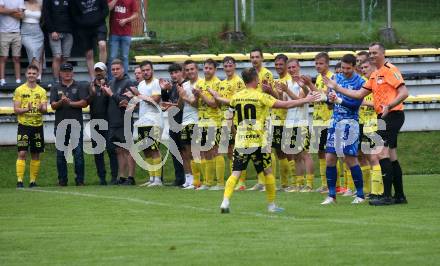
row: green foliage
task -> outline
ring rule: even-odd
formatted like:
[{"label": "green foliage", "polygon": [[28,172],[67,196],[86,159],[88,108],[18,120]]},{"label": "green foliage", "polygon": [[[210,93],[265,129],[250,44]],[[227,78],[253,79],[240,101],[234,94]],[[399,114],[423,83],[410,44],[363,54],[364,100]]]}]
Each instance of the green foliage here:
[{"label": "green foliage", "polygon": [[[242,28],[248,37],[246,41],[236,43],[209,41],[208,46],[198,45],[209,39],[219,39],[220,34],[227,29],[231,30],[234,23],[234,12],[233,1],[193,0],[169,0],[165,1],[149,1],[148,28],[157,32],[157,37],[161,44],[156,46],[154,41],[148,42],[148,46],[138,47],[133,54],[172,53],[186,53],[187,42],[192,42],[191,51],[202,53],[226,52],[235,49],[233,52],[241,52],[248,49],[247,43],[251,42],[268,50],[272,49],[273,42],[277,44],[278,51],[285,50],[293,44],[318,45],[351,44],[366,44],[379,39],[379,30],[386,25],[386,1],[372,0],[366,0],[365,21],[361,21],[361,8],[360,1],[346,0],[313,0],[309,1],[295,0],[276,0],[255,1],[255,24],[250,26],[250,15],[249,0],[246,16],[246,21],[242,21]],[[392,24],[397,33],[398,43],[395,47],[433,46],[440,46],[440,32],[438,28],[440,21],[440,2],[435,0],[423,1],[400,0],[393,1],[392,18]],[[267,42],[267,47],[262,45]]]}]

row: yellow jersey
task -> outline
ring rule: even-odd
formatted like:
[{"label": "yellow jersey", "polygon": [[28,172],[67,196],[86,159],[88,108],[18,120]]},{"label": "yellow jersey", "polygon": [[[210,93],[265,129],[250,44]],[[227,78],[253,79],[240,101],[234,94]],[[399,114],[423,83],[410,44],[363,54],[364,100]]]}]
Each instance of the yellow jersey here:
[{"label": "yellow jersey", "polygon": [[[359,112],[359,124],[363,124],[364,125],[363,130],[364,133],[369,133],[376,132],[377,130],[377,115],[373,107],[363,106],[361,106]],[[373,102],[373,96],[374,95],[370,94],[365,97],[364,98],[365,101]]]},{"label": "yellow jersey", "polygon": [[[219,108],[214,108],[209,106],[203,101],[200,96],[198,104],[199,126],[203,127],[216,126],[221,126],[222,116],[221,112],[219,112]],[[213,96],[209,93],[208,88],[218,92],[220,91],[220,85],[221,81],[218,77],[214,76],[211,80],[199,79],[196,84],[195,87],[200,89],[202,94],[209,98],[209,99],[213,99]]]},{"label": "yellow jersey", "polygon": [[[232,96],[246,87],[243,81],[238,75],[234,74],[232,78],[221,81],[219,93],[222,98],[232,99]],[[229,107],[226,105],[222,105],[221,108],[223,114],[225,113],[224,112],[228,110]],[[224,117],[221,118],[224,119]]]},{"label": "yellow jersey", "polygon": [[13,101],[17,101],[20,102],[20,108],[27,108],[29,103],[31,103],[32,107],[30,111],[23,114],[17,115],[18,123],[22,125],[29,126],[35,126],[35,127],[43,125],[43,120],[42,113],[38,109],[40,104],[47,103],[47,99],[46,92],[43,88],[38,85],[37,84],[35,88],[31,88],[25,83],[14,90]]},{"label": "yellow jersey", "polygon": [[[287,110],[285,109],[275,108],[277,109],[273,109],[272,114],[272,124],[275,126],[283,126],[287,115]],[[284,83],[287,85],[288,80],[291,80],[292,78],[287,72],[286,75],[284,77],[280,77],[280,78],[274,81],[274,83]]]},{"label": "yellow jersey", "polygon": [[[313,126],[328,126],[333,112],[325,102],[316,102],[318,103],[314,103],[313,114]],[[319,73],[316,79],[315,85],[318,90],[322,92],[326,92],[327,91],[327,87],[323,81],[321,73],[320,75]],[[326,72],[326,77],[331,78],[332,78],[334,74],[330,71]]]},{"label": "yellow jersey", "polygon": [[237,126],[235,141],[235,148],[248,148],[263,147],[267,145],[267,130],[265,128],[265,123],[269,110],[277,100],[273,97],[255,89],[246,88],[233,96],[229,105],[235,110],[234,117],[234,121]]},{"label": "yellow jersey", "polygon": [[257,88],[258,91],[262,92],[262,85],[263,81],[267,82],[268,84],[272,84],[273,86],[274,82],[273,75],[271,71],[270,71],[266,68],[265,67],[261,67],[260,71],[258,73],[259,82]]}]

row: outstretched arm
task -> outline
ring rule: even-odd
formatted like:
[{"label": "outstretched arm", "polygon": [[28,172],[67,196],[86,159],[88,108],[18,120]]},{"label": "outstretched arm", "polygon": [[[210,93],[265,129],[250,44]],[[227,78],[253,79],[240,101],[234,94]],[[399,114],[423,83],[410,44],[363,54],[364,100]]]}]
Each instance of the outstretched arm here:
[{"label": "outstretched arm", "polygon": [[311,93],[306,96],[307,97],[301,98],[296,100],[282,101],[277,100],[272,107],[275,108],[280,108],[287,109],[300,106],[305,104],[307,103],[319,101],[321,99],[321,95],[317,93]]},{"label": "outstretched arm", "polygon": [[372,92],[364,88],[362,88],[359,90],[350,90],[342,87],[336,83],[336,81],[330,79],[325,76],[323,76],[323,80],[327,87],[333,89],[338,92],[342,94],[351,98],[358,99],[362,99],[366,96]]}]

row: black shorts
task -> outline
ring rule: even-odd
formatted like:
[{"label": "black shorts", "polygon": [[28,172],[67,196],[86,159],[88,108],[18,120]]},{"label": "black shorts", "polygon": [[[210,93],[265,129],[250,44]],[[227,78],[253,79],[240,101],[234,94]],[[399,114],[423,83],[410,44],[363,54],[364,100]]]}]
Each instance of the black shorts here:
[{"label": "black shorts", "polygon": [[161,128],[159,127],[148,126],[144,127],[138,127],[138,132],[139,140],[146,141],[144,142],[148,145],[147,146],[146,150],[158,150],[160,146]]},{"label": "black shorts", "polygon": [[[282,144],[287,146],[289,149],[294,149],[298,151],[299,152],[304,151],[308,151],[310,147],[310,134],[308,126],[307,126],[302,127],[286,128],[284,131],[284,138],[286,142]],[[286,136],[291,133],[291,136]]]},{"label": "black shorts", "polygon": [[[385,147],[394,148],[398,147],[397,146],[397,140],[398,134],[400,130],[404,123],[405,119],[404,112],[402,111],[393,111],[383,118],[386,124],[386,129],[384,130],[378,130],[378,135],[383,139]],[[378,119],[382,119],[380,114],[379,116],[378,114]]]},{"label": "black shorts", "polygon": [[44,137],[44,133],[43,126],[27,126],[18,124],[17,135],[17,145],[18,151],[28,151],[28,150],[32,153],[40,153],[44,152],[44,144],[45,146]]},{"label": "black shorts", "polygon": [[249,154],[244,152],[240,152],[240,149],[234,149],[233,158],[233,168],[232,166],[233,171],[243,171],[247,169],[247,166],[249,162],[249,160],[252,160],[257,173],[260,173],[271,166],[271,154],[269,153],[263,153],[261,149],[261,147],[259,147],[253,152]]},{"label": "black shorts", "polygon": [[82,49],[85,51],[91,50],[95,48],[98,41],[106,41],[107,39],[107,28],[105,24],[104,24],[100,26],[95,28],[87,29],[78,29],[78,37],[80,41]]},{"label": "black shorts", "polygon": [[274,126],[273,131],[272,137],[273,135],[272,142],[272,148],[279,150],[281,150],[282,143],[283,131],[283,126]]},{"label": "black shorts", "polygon": [[194,124],[189,124],[185,126],[184,126],[181,131],[180,134],[181,143],[184,145],[191,145],[192,135],[193,137]]},{"label": "black shorts", "polygon": [[215,127],[198,127],[198,133],[200,133],[197,138],[196,141],[199,145],[204,146],[208,145],[213,147],[214,146],[219,144],[220,143],[221,131],[219,128]]},{"label": "black shorts", "polygon": [[[117,127],[115,128],[109,128],[108,133],[109,140],[111,143],[116,142],[125,143],[127,142],[126,139],[124,132],[124,127]],[[131,132],[133,132],[132,130]],[[131,137],[133,137],[132,135]]]},{"label": "black shorts", "polygon": [[321,131],[320,139],[319,142],[319,146],[318,150],[321,151],[325,151],[326,149],[326,145],[328,134],[328,128],[325,128],[325,129]]}]

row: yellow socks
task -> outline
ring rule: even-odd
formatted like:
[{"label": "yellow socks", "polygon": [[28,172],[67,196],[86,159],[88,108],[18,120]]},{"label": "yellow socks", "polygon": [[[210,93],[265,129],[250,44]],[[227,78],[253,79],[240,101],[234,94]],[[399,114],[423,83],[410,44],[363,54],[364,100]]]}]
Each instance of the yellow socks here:
[{"label": "yellow socks", "polygon": [[215,167],[217,180],[217,184],[221,186],[224,186],[225,165],[225,161],[223,156],[221,155],[217,155],[215,158]]},{"label": "yellow socks", "polygon": [[363,177],[363,186],[364,194],[368,194],[370,193],[371,185],[370,187],[371,182],[370,177],[370,166],[366,165],[368,166],[362,166],[361,169]]},{"label": "yellow socks", "polygon": [[380,165],[373,165],[370,173],[371,175],[371,194],[378,195],[382,195],[384,190],[383,189],[383,185],[382,174]]},{"label": "yellow socks", "polygon": [[206,174],[206,168],[207,160],[205,159],[201,159],[200,167],[202,176],[203,176],[203,182],[201,182],[205,184],[206,182],[207,177]]},{"label": "yellow socks", "polygon": [[314,175],[312,174],[306,174],[306,184],[308,187],[313,188]]},{"label": "yellow socks", "polygon": [[191,166],[192,174],[194,178],[193,181],[193,185],[195,186],[199,186],[200,184],[201,165],[200,163],[197,163],[193,160],[191,160]]},{"label": "yellow socks", "polygon": [[25,160],[23,160],[17,159],[16,163],[16,167],[17,181],[19,182],[23,182],[24,175],[25,171],[26,164]]},{"label": "yellow socks", "polygon": [[296,178],[296,186],[299,187],[303,186],[304,184],[304,176],[302,175],[296,175],[295,180]]},{"label": "yellow socks", "polygon": [[215,158],[214,159],[208,160],[206,160],[205,165],[206,176],[204,184],[210,186],[214,183],[213,182],[215,174],[216,163]]},{"label": "yellow socks", "polygon": [[152,161],[155,166],[155,167],[159,167],[157,170],[153,171],[154,172],[154,176],[157,177],[161,177],[162,173],[161,169],[163,169],[158,165],[160,165],[162,160],[161,161],[161,157],[157,157],[159,158],[153,158]]},{"label": "yellow socks", "polygon": [[344,167],[346,168],[344,172],[345,173],[344,176],[345,181],[346,185],[346,188],[352,190],[352,191],[356,190],[354,188],[354,184],[350,169],[347,168],[349,167]]},{"label": "yellow socks", "polygon": [[36,182],[40,168],[40,160],[31,160],[30,165],[30,182]]},{"label": "yellow socks", "polygon": [[269,174],[265,176],[266,180],[265,184],[266,190],[266,194],[268,203],[273,203],[275,200],[276,193],[275,178],[273,174]]},{"label": "yellow socks", "polygon": [[286,158],[279,161],[280,163],[280,171],[281,185],[282,187],[286,187],[289,185],[290,167],[289,161]]},{"label": "yellow socks", "polygon": [[321,186],[323,187],[327,187],[326,172],[326,160],[324,159],[319,159],[319,166],[321,181]]},{"label": "yellow socks", "polygon": [[[146,157],[145,160],[149,165],[151,165],[152,168],[154,164],[154,163],[152,158],[150,157]],[[154,170],[150,170],[148,171],[150,178],[151,181],[152,179],[155,175],[155,171]]]},{"label": "yellow socks", "polygon": [[238,178],[232,175],[228,178],[225,188],[224,193],[224,197],[228,199],[230,199],[234,190],[235,185],[238,179]]},{"label": "yellow socks", "polygon": [[273,151],[271,154],[271,161],[272,173],[275,177],[277,174],[277,157],[275,153]]}]

